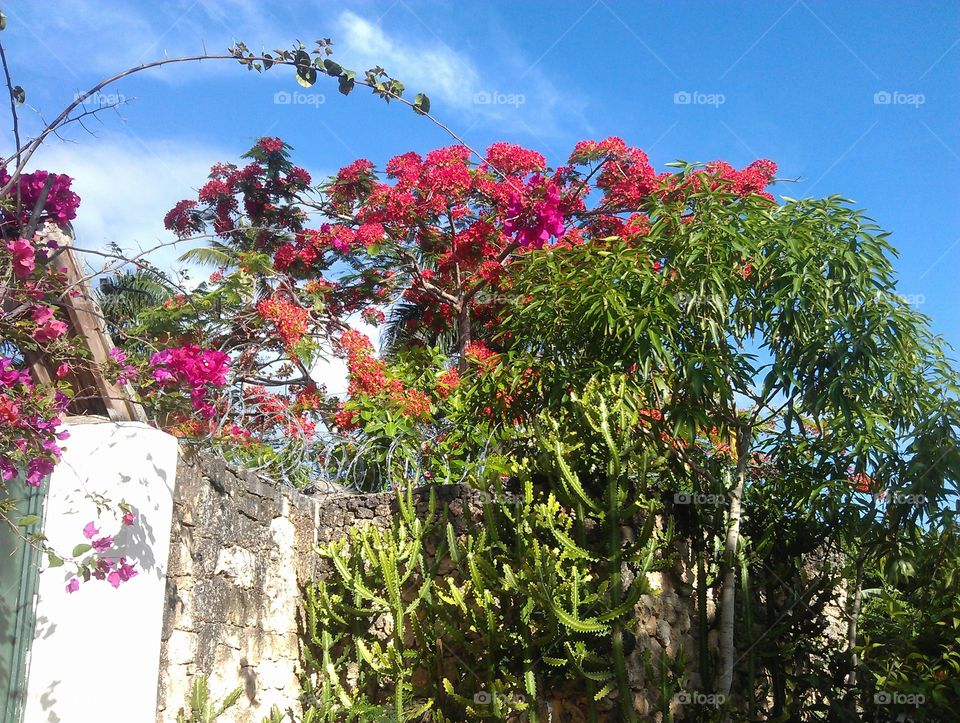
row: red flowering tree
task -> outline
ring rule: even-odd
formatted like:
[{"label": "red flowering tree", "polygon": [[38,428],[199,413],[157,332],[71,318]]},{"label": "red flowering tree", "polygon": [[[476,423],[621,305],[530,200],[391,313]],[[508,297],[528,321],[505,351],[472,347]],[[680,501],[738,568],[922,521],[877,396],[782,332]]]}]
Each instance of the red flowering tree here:
[{"label": "red flowering tree", "polygon": [[[272,438],[283,446],[291,424],[313,434],[317,425],[349,433],[362,426],[368,436],[444,427],[449,397],[472,362],[484,369],[496,364],[496,338],[504,313],[519,301],[511,288],[510,265],[530,252],[587,245],[602,248],[613,238],[639,239],[650,230],[650,205],[665,199],[676,205],[701,188],[729,187],[735,195],[762,194],[776,167],[762,160],[739,172],[718,162],[686,176],[653,170],[645,154],[615,138],[578,144],[566,166],[550,170],[541,154],[513,145],[497,142],[481,158],[465,146],[451,146],[421,156],[410,152],[389,160],[381,175],[368,160],[356,160],[314,191],[307,173],[290,161],[289,147],[276,138],[264,138],[245,155],[246,165],[217,164],[195,199],[179,202],[164,219],[168,228],[183,237],[210,230],[218,241],[185,257],[219,266],[201,292],[146,316],[144,330],[160,338],[219,349],[232,357],[234,402],[203,408],[209,426],[184,411],[184,425],[172,424],[178,434],[224,433],[264,452],[265,425],[278,433]],[[311,376],[311,369],[324,354],[345,357],[351,376],[349,400],[328,399]],[[385,349],[394,361],[392,369],[374,355],[369,343],[344,334],[354,316],[384,326]],[[516,391],[501,390],[479,409],[493,423]],[[263,403],[293,415],[260,413]],[[299,401],[305,393],[313,406],[303,408]],[[259,429],[250,435],[248,421]]]}]

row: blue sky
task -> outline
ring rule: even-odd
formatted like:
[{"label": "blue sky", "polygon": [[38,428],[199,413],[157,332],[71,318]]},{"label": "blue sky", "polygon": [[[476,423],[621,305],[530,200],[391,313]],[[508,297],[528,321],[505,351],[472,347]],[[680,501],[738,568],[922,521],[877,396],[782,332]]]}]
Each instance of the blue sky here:
[{"label": "blue sky", "polygon": [[[242,0],[146,2],[19,2],[4,3],[9,20],[3,38],[15,81],[27,90],[24,124],[29,134],[83,90],[116,71],[158,57],[222,51],[238,38],[257,51],[330,36],[339,62],[358,71],[377,63],[405,82],[409,93],[427,92],[436,114],[479,150],[496,140],[510,140],[542,151],[553,165],[563,161],[577,140],[617,135],[645,150],[657,166],[675,159],[705,161],[721,158],[740,166],[762,156],[778,162],[781,177],[800,179],[774,190],[790,197],[837,194],[850,198],[893,234],[901,293],[917,304],[953,346],[960,348],[956,279],[960,258],[960,5],[955,2],[841,2],[758,0],[751,2],[451,2],[404,0],[286,3]],[[345,99],[328,78],[306,92],[283,67],[260,76],[224,61],[154,70],[121,82],[105,91],[128,102],[89,125],[95,137],[76,127],[44,150],[37,165],[73,175],[83,200],[77,224],[80,245],[98,246],[112,240],[128,247],[170,239],[162,230],[162,213],[199,186],[213,161],[234,160],[261,135],[278,135],[295,146],[298,163],[321,175],[363,156],[379,164],[406,150],[424,151],[450,142],[444,133],[403,106],[388,106],[361,90]]]}]

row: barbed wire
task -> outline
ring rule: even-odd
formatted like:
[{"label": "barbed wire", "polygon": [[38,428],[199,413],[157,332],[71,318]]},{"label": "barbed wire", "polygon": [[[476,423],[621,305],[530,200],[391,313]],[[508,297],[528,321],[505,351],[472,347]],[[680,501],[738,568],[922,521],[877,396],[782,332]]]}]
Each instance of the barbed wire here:
[{"label": "barbed wire", "polygon": [[[344,434],[334,431],[322,420],[305,424],[303,418],[288,407],[265,409],[263,404],[239,387],[232,387],[222,396],[221,412],[208,435],[193,441],[229,464],[241,467],[276,485],[295,487],[308,494],[372,493],[425,484],[460,484],[484,474],[490,452],[491,438],[459,469],[455,470],[446,456],[432,454],[444,437],[457,428],[453,422],[421,426],[415,436]],[[235,429],[260,429],[254,444],[234,432]]]}]

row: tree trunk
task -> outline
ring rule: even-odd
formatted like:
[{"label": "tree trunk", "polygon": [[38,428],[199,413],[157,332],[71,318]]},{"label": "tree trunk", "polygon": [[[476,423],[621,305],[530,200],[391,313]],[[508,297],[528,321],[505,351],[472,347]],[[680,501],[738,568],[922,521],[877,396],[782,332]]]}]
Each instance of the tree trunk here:
[{"label": "tree trunk", "polygon": [[465,373],[468,367],[466,356],[466,350],[471,341],[471,331],[470,304],[469,300],[463,300],[460,307],[458,317],[459,353],[458,369],[460,373]]},{"label": "tree trunk", "polygon": [[724,571],[722,582],[720,605],[719,649],[721,666],[716,693],[730,698],[736,653],[734,642],[736,585],[737,576],[736,555],[740,535],[741,505],[748,466],[748,437],[746,431],[742,430],[738,432],[736,448],[737,454],[736,482],[730,490],[730,473],[729,468],[724,475],[725,486],[729,489],[729,517],[723,557]]},{"label": "tree trunk", "polygon": [[862,588],[863,560],[857,560],[854,595],[851,606],[847,634],[847,641],[851,667],[848,679],[848,684],[851,688],[855,686],[857,677],[856,670],[859,661],[855,651],[858,632],[858,621],[862,600]]}]

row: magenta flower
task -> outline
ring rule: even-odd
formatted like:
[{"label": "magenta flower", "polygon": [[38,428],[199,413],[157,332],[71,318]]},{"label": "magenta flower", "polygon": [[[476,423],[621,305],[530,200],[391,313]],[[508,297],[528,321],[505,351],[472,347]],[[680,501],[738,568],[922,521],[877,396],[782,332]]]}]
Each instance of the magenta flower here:
[{"label": "magenta flower", "polygon": [[66,584],[65,589],[67,593],[71,593],[76,592],[79,588],[79,582],[77,578],[73,578]]},{"label": "magenta flower", "polygon": [[152,370],[152,376],[156,382],[164,383],[175,379],[174,375],[167,370],[168,369],[158,367]]},{"label": "magenta flower", "polygon": [[99,534],[99,530],[96,527],[94,522],[90,520],[83,529],[83,533],[84,537],[88,539],[92,539],[95,535]]},{"label": "magenta flower", "polygon": [[33,336],[35,340],[41,343],[52,341],[65,333],[68,328],[67,324],[55,318],[54,315],[55,310],[51,307],[45,306],[35,306],[31,315],[31,318],[39,327],[34,331]]},{"label": "magenta flower", "polygon": [[54,463],[49,459],[41,457],[32,459],[29,463],[25,483],[30,486],[39,487],[43,479],[52,472],[54,468]]},{"label": "magenta flower", "polygon": [[[512,193],[507,209],[503,227],[505,233],[515,236],[515,240],[524,248],[541,248],[549,242],[551,236],[560,237],[564,234],[565,228],[559,204],[561,199],[559,187],[552,183],[544,182],[540,176],[534,176],[527,187],[525,194]],[[535,200],[525,197],[532,191],[536,192],[545,191],[540,199]]]},{"label": "magenta flower", "polygon": [[13,270],[15,274],[20,277],[27,277],[34,271],[35,265],[35,250],[32,244],[26,239],[20,238],[7,243],[6,247],[13,257]]},{"label": "magenta flower", "polygon": [[6,458],[0,457],[0,477],[4,481],[8,481],[17,476],[17,468]]},{"label": "magenta flower", "polygon": [[94,550],[99,553],[103,553],[111,547],[113,543],[113,538],[109,536],[105,536],[95,540],[93,540],[91,544]]},{"label": "magenta flower", "polygon": [[116,571],[120,578],[124,582],[137,575],[138,573],[134,566],[127,563],[125,557],[121,557],[119,561],[119,565]]},{"label": "magenta flower", "polygon": [[132,526],[135,522],[136,517],[135,513],[129,512],[123,515],[122,524],[126,526]]}]

